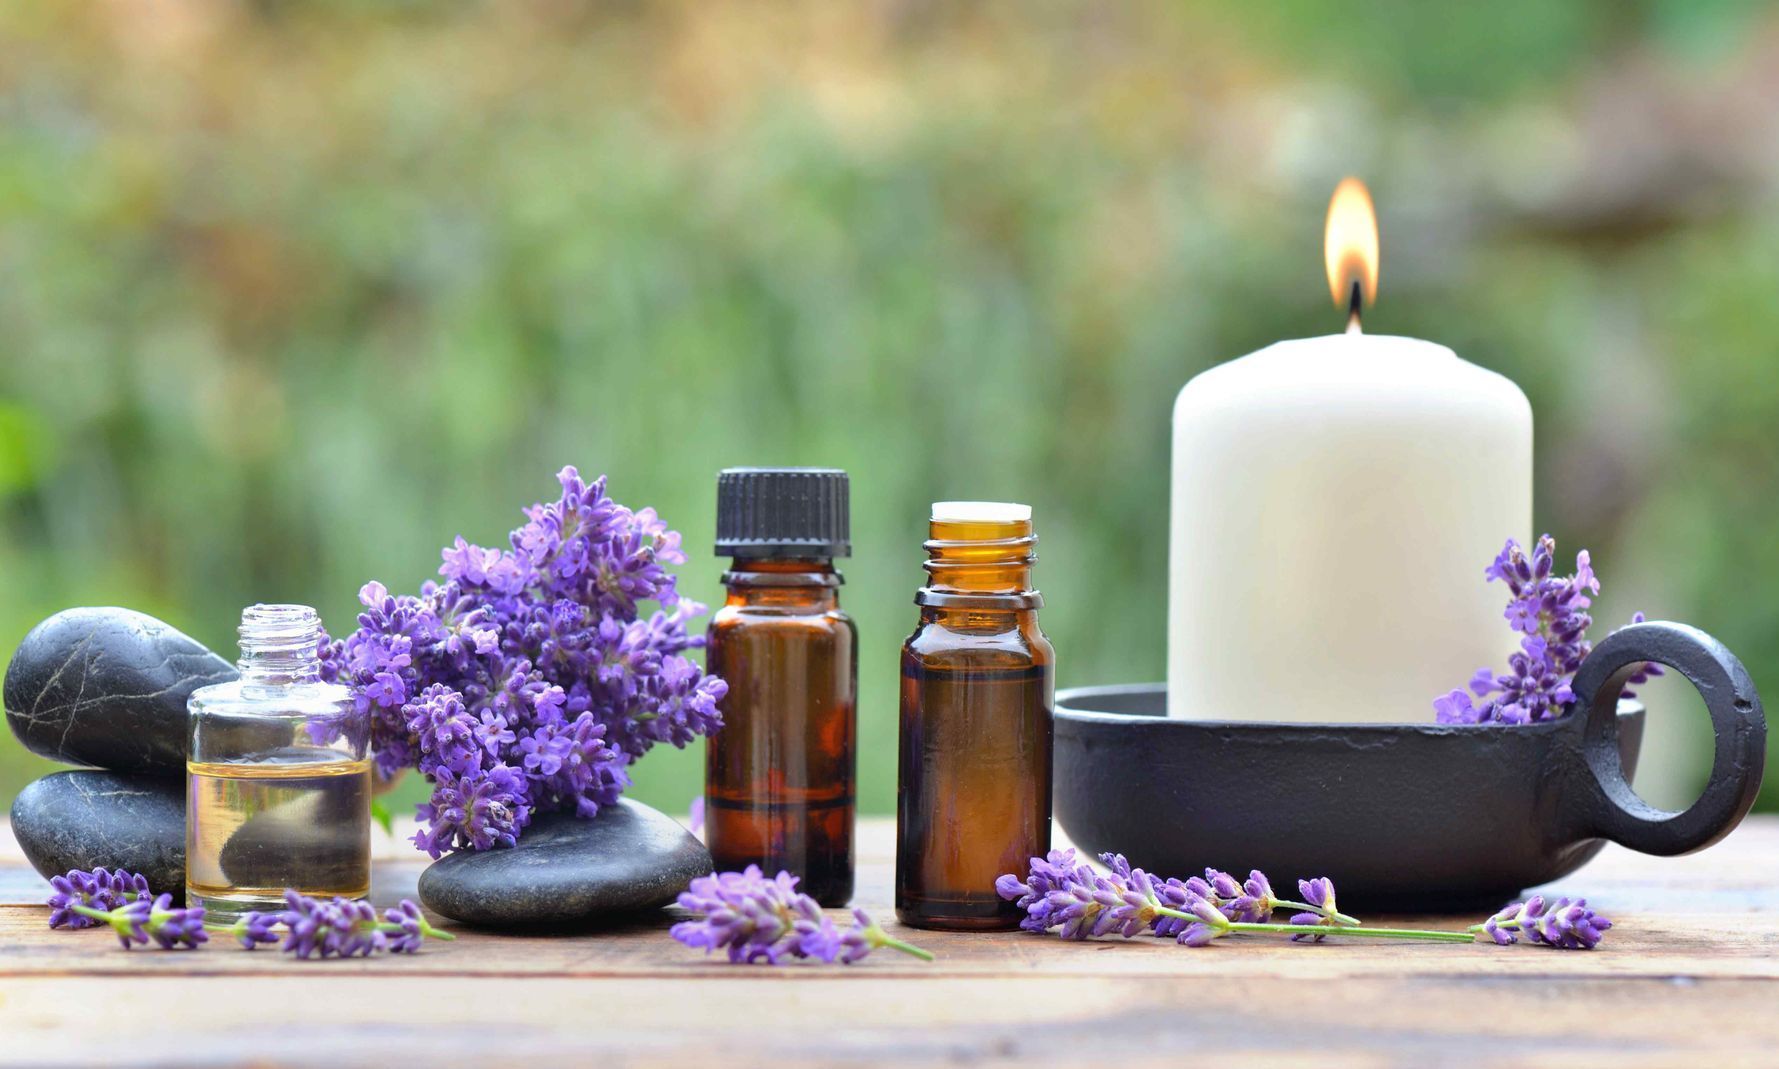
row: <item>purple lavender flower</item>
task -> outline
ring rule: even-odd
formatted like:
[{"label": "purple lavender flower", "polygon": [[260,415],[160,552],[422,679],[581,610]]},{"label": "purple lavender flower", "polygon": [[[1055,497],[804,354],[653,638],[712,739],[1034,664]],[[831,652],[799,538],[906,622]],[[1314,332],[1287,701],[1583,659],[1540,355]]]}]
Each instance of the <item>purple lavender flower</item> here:
[{"label": "purple lavender flower", "polygon": [[434,771],[442,767],[460,775],[472,775],[480,770],[487,755],[478,732],[479,719],[469,713],[458,691],[442,684],[433,684],[404,707],[409,723],[409,731],[417,743],[420,754],[419,765],[423,771]]},{"label": "purple lavender flower", "polygon": [[1111,903],[1101,903],[1097,897],[1101,888],[1111,886],[1090,865],[1078,861],[1073,849],[1051,850],[1045,858],[1031,858],[1025,879],[1013,874],[1004,874],[996,880],[996,891],[1003,899],[1014,901],[1026,914],[1019,925],[1023,930],[1043,932],[1059,927],[1064,939],[1080,939],[1088,936],[1100,910]]},{"label": "purple lavender flower", "polygon": [[530,823],[529,785],[521,774],[503,764],[464,776],[443,765],[432,773],[436,785],[430,800],[418,806],[419,817],[427,826],[413,834],[413,842],[435,859],[450,850],[468,847],[479,850],[514,845],[520,832]]},{"label": "purple lavender flower", "polygon": [[[1208,868],[1203,877],[1192,877],[1185,881],[1146,877],[1159,903],[1176,911],[1189,912],[1195,900],[1205,900],[1231,922],[1255,924],[1268,922],[1279,909],[1299,910],[1292,920],[1305,924],[1355,927],[1360,921],[1338,911],[1335,905],[1332,883],[1325,878],[1298,883],[1306,902],[1278,897],[1265,873],[1252,869],[1246,879],[1238,882],[1232,874]],[[1171,938],[1180,935],[1190,921],[1163,913],[1154,917],[1149,926],[1158,935]],[[1129,877],[1134,871],[1120,854],[1101,854],[1101,860],[1117,875]]]},{"label": "purple lavender flower", "polygon": [[[1575,701],[1570,681],[1593,646],[1585,636],[1593,618],[1587,612],[1600,588],[1586,549],[1577,554],[1575,574],[1564,578],[1554,574],[1555,542],[1549,535],[1543,535],[1529,558],[1512,538],[1485,571],[1488,581],[1502,581],[1512,596],[1503,614],[1512,629],[1521,634],[1520,649],[1510,656],[1508,673],[1480,668],[1469,683],[1469,692],[1457,688],[1433,700],[1436,717],[1440,723],[1465,724],[1488,723],[1520,724],[1556,719]],[[1633,684],[1663,673],[1659,666],[1648,663],[1632,677]],[[1644,616],[1638,612],[1632,622],[1641,622]]]},{"label": "purple lavender flower", "polygon": [[1266,875],[1254,869],[1246,881],[1239,881],[1231,874],[1213,869],[1206,869],[1203,881],[1205,892],[1200,894],[1197,885],[1191,885],[1189,889],[1215,906],[1228,920],[1255,923],[1269,921],[1276,902]]},{"label": "purple lavender flower", "polygon": [[1525,901],[1512,903],[1481,924],[1471,927],[1470,932],[1487,935],[1498,945],[1512,945],[1523,933],[1530,941],[1560,949],[1593,949],[1600,941],[1604,932],[1612,927],[1612,921],[1587,907],[1585,899],[1558,898],[1554,903],[1547,903],[1543,896],[1535,895]]},{"label": "purple lavender flower", "polygon": [[47,901],[50,908],[49,924],[51,928],[79,929],[98,925],[105,922],[88,914],[77,911],[74,907],[83,906],[98,912],[107,912],[133,901],[152,898],[145,876],[121,869],[107,870],[101,867],[88,872],[75,870],[51,879],[52,893]]},{"label": "purple lavender flower", "polygon": [[330,903],[304,896],[292,889],[286,892],[287,908],[279,917],[288,930],[283,949],[299,958],[367,956],[388,948],[388,937],[380,928],[375,909],[367,902],[336,897]]},{"label": "purple lavender flower", "polygon": [[798,879],[784,871],[769,880],[755,864],[740,872],[715,873],[695,879],[677,901],[680,907],[694,914],[696,919],[674,924],[670,935],[686,946],[707,950],[725,949],[730,962],[779,964],[793,958],[811,958],[825,962],[854,963],[878,947],[888,946],[930,961],[931,954],[889,936],[861,910],[854,910],[854,927],[843,933],[812,898],[795,890]]},{"label": "purple lavender flower", "polygon": [[709,950],[726,949],[730,962],[764,961],[772,965],[791,957],[814,957],[831,962],[836,957],[839,935],[813,899],[794,890],[798,879],[783,871],[774,879],[766,879],[758,866],[750,865],[742,872],[717,873],[695,879],[679,897],[678,904],[701,919],[674,924],[671,935],[685,945]]},{"label": "purple lavender flower", "polygon": [[427,938],[454,940],[455,936],[434,927],[425,918],[419,906],[411,900],[404,899],[400,904],[385,911],[384,916],[384,930],[387,935],[387,948],[392,953],[417,953]]},{"label": "purple lavender flower", "polygon": [[1194,917],[1175,938],[1180,944],[1190,947],[1201,947],[1235,930],[1234,923],[1217,906],[1207,899],[1197,898],[1190,901],[1186,911]]},{"label": "purple lavender flower", "polygon": [[[1191,910],[1201,902],[1217,906],[1188,883],[1159,879],[1132,865],[1120,854],[1103,854],[1100,859],[1112,871],[1103,874],[1078,858],[1072,849],[1053,850],[1044,858],[1031,858],[1025,879],[1010,873],[997,878],[996,893],[1027,911],[1019,926],[1028,931],[1046,932],[1055,929],[1063,939],[1080,940],[1115,933],[1130,938],[1148,930],[1169,936],[1179,935],[1191,921]],[[1238,896],[1242,892],[1239,884],[1233,886]]]},{"label": "purple lavender flower", "polygon": [[266,913],[252,911],[241,916],[225,930],[246,949],[254,949],[259,945],[278,942],[277,927],[282,921],[282,912]]},{"label": "purple lavender flower", "polygon": [[111,926],[126,949],[153,941],[163,949],[194,948],[207,941],[204,921],[205,911],[203,907],[173,908],[171,894],[163,894],[156,898],[140,897],[108,910],[100,910],[84,904],[71,904],[68,908],[85,917]]},{"label": "purple lavender flower", "polygon": [[[537,775],[535,789],[542,803],[559,808],[572,804],[582,818],[591,818],[601,805],[614,802],[628,778],[620,776],[618,755],[604,743],[606,725],[598,722],[591,712],[583,712],[571,722],[541,725],[532,738],[548,738],[540,753],[545,753],[550,770]],[[527,772],[531,771],[528,753]]]},{"label": "purple lavender flower", "polygon": [[292,889],[285,892],[286,909],[273,913],[248,913],[225,929],[247,948],[279,941],[278,928],[283,927],[283,950],[302,959],[363,956],[385,951],[392,953],[417,953],[427,938],[453,940],[456,936],[431,926],[416,903],[408,899],[385,911],[381,918],[368,902],[343,898],[326,900],[305,896]]},{"label": "purple lavender flower", "polygon": [[487,756],[497,757],[504,752],[503,748],[516,742],[517,736],[510,726],[507,717],[493,710],[483,710],[478,722],[472,727],[472,735]]},{"label": "purple lavender flower", "polygon": [[[100,922],[74,912],[70,907],[75,904],[96,906],[97,891],[91,874],[78,870],[73,870],[65,875],[55,877],[51,880],[52,892],[47,903],[50,909],[49,927],[77,929],[91,926]],[[108,905],[97,908],[112,908]]]},{"label": "purple lavender flower", "polygon": [[[652,510],[631,511],[607,497],[605,478],[586,483],[571,466],[559,472],[560,498],[524,510],[528,521],[510,534],[510,549],[483,548],[458,538],[442,553],[441,583],[427,583],[416,596],[394,595],[375,581],[361,588],[357,631],[323,649],[323,675],[352,686],[359,707],[369,712],[378,771],[386,778],[407,767],[417,768],[436,788],[418,812],[424,826],[415,841],[436,856],[446,851],[513,845],[533,812],[571,809],[589,818],[629,785],[628,765],[659,742],[682,747],[721,726],[717,707],[727,687],[683,655],[704,644],[686,625],[706,609],[681,597],[667,565],[685,563],[679,539]],[[645,617],[641,608],[650,601],[661,608]]]},{"label": "purple lavender flower", "polygon": [[182,946],[194,948],[207,941],[204,919],[206,911],[203,907],[170,909],[172,897],[169,893],[157,899],[149,919],[149,933],[163,949],[174,949]]},{"label": "purple lavender flower", "polygon": [[[103,919],[112,926],[125,949],[148,943],[147,927],[152,918],[155,901],[139,899],[111,911],[108,915],[97,919]],[[166,899],[170,909],[171,896],[167,894]]]},{"label": "purple lavender flower", "polygon": [[[1305,926],[1325,925],[1330,917],[1340,916],[1336,904],[1335,889],[1332,881],[1325,877],[1297,881],[1304,904],[1313,908],[1291,915],[1290,924]],[[1325,937],[1326,932],[1310,935],[1293,935],[1293,941],[1300,941],[1307,938],[1320,943]]]},{"label": "purple lavender flower", "polygon": [[843,964],[852,964],[862,959],[875,949],[882,947],[890,947],[925,961],[933,961],[933,955],[929,952],[888,935],[863,909],[855,907],[851,912],[855,923],[842,934],[842,945],[837,959]]}]

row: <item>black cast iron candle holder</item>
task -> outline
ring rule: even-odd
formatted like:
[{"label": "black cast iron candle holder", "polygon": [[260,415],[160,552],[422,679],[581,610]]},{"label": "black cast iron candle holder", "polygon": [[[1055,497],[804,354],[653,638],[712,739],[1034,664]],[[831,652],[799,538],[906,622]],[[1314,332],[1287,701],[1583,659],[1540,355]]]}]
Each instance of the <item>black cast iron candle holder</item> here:
[{"label": "black cast iron candle holder", "polygon": [[[1702,849],[1726,836],[1748,812],[1758,791],[1765,762],[1766,720],[1757,692],[1738,658],[1709,635],[1683,624],[1649,621],[1616,631],[1594,649],[1574,678],[1575,706],[1561,719],[1528,725],[1330,724],[1168,719],[1163,685],[1076,688],[1057,695],[1054,814],[1071,841],[1088,853],[1115,851],[1156,874],[1186,878],[1209,866],[1243,873],[1257,867],[1278,880],[1323,876],[1334,879],[1343,909],[1404,912],[1470,912],[1492,909],[1529,888],[1573,872],[1610,841],[1647,853],[1670,856]],[[1642,801],[1631,787],[1646,715],[1641,702],[1617,699],[1627,678],[1647,660],[1665,665],[1689,680],[1703,697],[1716,736],[1711,774],[1700,798],[1684,811],[1667,812]]]}]

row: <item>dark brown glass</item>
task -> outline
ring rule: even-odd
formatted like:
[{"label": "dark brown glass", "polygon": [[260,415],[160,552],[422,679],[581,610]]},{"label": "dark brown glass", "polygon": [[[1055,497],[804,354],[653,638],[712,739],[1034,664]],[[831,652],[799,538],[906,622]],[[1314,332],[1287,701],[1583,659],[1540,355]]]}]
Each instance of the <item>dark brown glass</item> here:
[{"label": "dark brown glass", "polygon": [[1029,586],[1035,540],[1029,520],[1004,523],[932,523],[928,551],[929,584],[919,591],[920,623],[902,651],[895,909],[901,922],[916,927],[955,930],[997,930],[1017,927],[1021,912],[996,894],[994,882],[1001,873],[1025,873],[1031,857],[1045,855],[1050,845],[1055,653],[1036,623],[1041,597]]},{"label": "dark brown glass", "polygon": [[825,906],[845,906],[853,893],[856,756],[856,627],[838,605],[839,574],[826,559],[737,559],[723,579],[729,595],[708,630],[707,666],[729,684],[721,706],[725,725],[707,744],[705,836],[719,872],[757,864],[769,874],[785,869],[801,878],[799,888]]}]

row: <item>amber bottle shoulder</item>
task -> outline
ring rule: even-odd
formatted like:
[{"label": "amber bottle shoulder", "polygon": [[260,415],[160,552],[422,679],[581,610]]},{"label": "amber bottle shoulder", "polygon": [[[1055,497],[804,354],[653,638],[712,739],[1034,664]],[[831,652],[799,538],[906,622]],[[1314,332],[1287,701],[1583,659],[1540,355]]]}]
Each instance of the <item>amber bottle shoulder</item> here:
[{"label": "amber bottle shoulder", "polygon": [[923,619],[904,644],[904,656],[930,664],[944,664],[1007,667],[1048,665],[1054,662],[1054,649],[1031,614],[1020,614],[1028,617],[999,627],[982,622],[982,614],[971,614],[972,619],[965,621],[949,621],[942,619]]},{"label": "amber bottle shoulder", "polygon": [[751,631],[781,631],[789,633],[828,633],[845,636],[856,632],[856,626],[851,616],[837,608],[813,611],[806,608],[772,607],[753,605],[728,605],[719,609],[713,614],[709,628],[711,635],[726,634],[743,629]]}]

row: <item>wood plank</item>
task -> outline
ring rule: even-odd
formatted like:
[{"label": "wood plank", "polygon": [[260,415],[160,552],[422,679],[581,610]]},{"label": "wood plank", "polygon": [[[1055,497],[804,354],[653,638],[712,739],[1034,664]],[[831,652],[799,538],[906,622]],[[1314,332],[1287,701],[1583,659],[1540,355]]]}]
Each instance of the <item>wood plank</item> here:
[{"label": "wood plank", "polygon": [[1009,977],[992,984],[937,976],[915,984],[869,975],[836,984],[784,982],[784,971],[761,970],[700,985],[651,978],[546,979],[479,985],[461,978],[335,976],[324,984],[283,976],[0,980],[0,1027],[5,1027],[5,1061],[36,1065],[121,1064],[190,1067],[237,1064],[336,1067],[440,1064],[675,1065],[989,1064],[1178,1065],[1183,1057],[1242,1059],[1230,1064],[1643,1066],[1709,1058],[1716,1064],[1770,1064],[1776,988],[1768,981],[1568,980],[1522,984],[1429,977],[1347,981],[1162,978]]},{"label": "wood plank", "polygon": [[[941,956],[930,965],[885,952],[854,968],[742,968],[699,956],[669,939],[670,912],[598,930],[512,935],[468,931],[415,957],[302,963],[272,951],[212,947],[193,954],[119,949],[106,931],[52,932],[44,925],[43,882],[22,867],[9,836],[0,843],[0,1063],[278,1064],[334,1066],[498,1056],[631,1063],[811,1064],[945,1061],[1146,1063],[1220,1054],[1266,1065],[1313,1053],[1317,1064],[1670,1064],[1684,1053],[1758,1065],[1779,1039],[1779,817],[1753,818],[1717,848],[1687,858],[1655,859],[1614,848],[1552,890],[1587,895],[1619,922],[1602,949],[1586,954],[1519,946],[1241,940],[1194,951],[1151,939],[1074,944],[1024,933],[965,935],[895,930]],[[860,903],[887,921],[893,833],[885,820],[861,824]],[[408,894],[425,860],[392,841],[380,846],[377,898]],[[1416,918],[1413,923],[1460,928],[1480,917]]]}]

